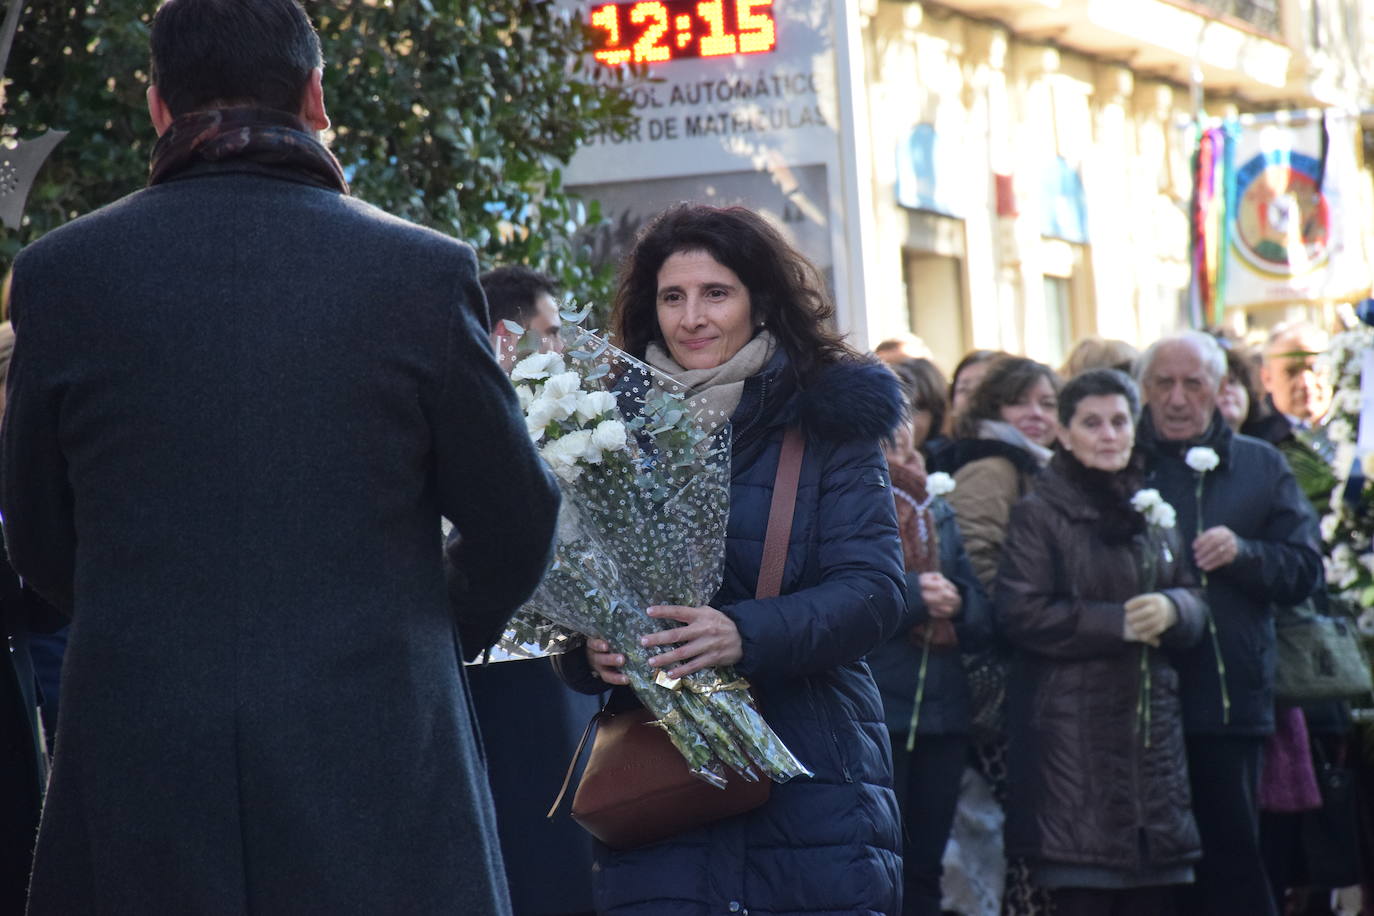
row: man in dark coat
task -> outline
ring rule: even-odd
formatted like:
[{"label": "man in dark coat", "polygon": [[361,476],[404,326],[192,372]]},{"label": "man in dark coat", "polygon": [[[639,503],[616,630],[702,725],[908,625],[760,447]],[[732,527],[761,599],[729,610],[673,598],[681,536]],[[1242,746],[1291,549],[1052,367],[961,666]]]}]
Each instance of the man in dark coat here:
[{"label": "man in dark coat", "polygon": [[[326,127],[318,40],[295,0],[169,0],[153,20],[150,111],[159,134],[149,188],[52,232],[17,258],[12,309],[17,338],[0,454],[0,500],[15,569],[42,594],[73,613],[55,760],[36,850],[30,914],[121,913],[509,913],[490,800],[458,657],[489,645],[544,571],[556,515],[558,493],[531,446],[510,387],[493,357],[474,253],[460,242],[390,217],[348,196],[339,165],[313,134]],[[455,523],[445,562],[440,515]]]},{"label": "man in dark coat", "polygon": [[[1150,483],[1177,509],[1179,531],[1193,542],[1185,554],[1203,584],[1211,615],[1209,631],[1195,647],[1177,653],[1194,811],[1204,848],[1195,883],[1183,900],[1183,912],[1200,916],[1263,916],[1275,913],[1258,841],[1257,779],[1265,737],[1273,731],[1275,644],[1273,612],[1277,605],[1297,603],[1311,593],[1320,575],[1321,563],[1315,519],[1283,457],[1269,444],[1231,432],[1214,405],[1226,368],[1224,354],[1212,337],[1194,331],[1157,341],[1142,355],[1136,371],[1148,404],[1137,439],[1147,456]],[[1195,470],[1187,455],[1194,448],[1211,449],[1217,462],[1211,470]]]}]

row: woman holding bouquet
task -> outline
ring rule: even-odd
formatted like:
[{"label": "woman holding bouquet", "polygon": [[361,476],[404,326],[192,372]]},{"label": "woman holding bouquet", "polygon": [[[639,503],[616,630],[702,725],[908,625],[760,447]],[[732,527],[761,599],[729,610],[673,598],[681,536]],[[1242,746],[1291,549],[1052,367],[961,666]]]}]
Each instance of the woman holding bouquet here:
[{"label": "woman holding bouquet", "polygon": [[1016,650],[1009,676],[1010,790],[1007,827],[1008,853],[1027,857],[1036,884],[1051,889],[1058,916],[1165,916],[1173,911],[1171,886],[1192,881],[1192,863],[1200,857],[1200,841],[1191,810],[1176,673],[1161,648],[1184,648],[1198,641],[1205,620],[1205,604],[1181,561],[1180,541],[1167,507],[1150,519],[1132,504],[1143,479],[1133,446],[1139,403],[1136,385],[1118,370],[1088,370],[1068,383],[1059,395],[1060,449],[1029,495],[1013,509],[996,585],[995,608],[1006,635]]},{"label": "woman holding bouquet", "polygon": [[[764,806],[652,845],[618,852],[597,844],[594,886],[600,913],[689,916],[734,912],[896,914],[901,880],[900,839],[890,751],[880,697],[862,657],[894,632],[902,616],[904,573],[888,473],[879,444],[902,419],[902,396],[895,376],[851,350],[829,324],[834,311],[818,271],[760,216],[746,209],[680,205],[663,212],[646,227],[622,267],[612,318],[620,347],[693,389],[696,401],[732,423],[731,490],[723,586],[708,607],[650,607],[646,613],[681,625],[647,637],[646,645],[664,648],[651,662],[673,678],[710,666],[731,665],[748,680],[769,725],[815,776],[774,785]],[[800,427],[806,443],[780,598],[754,598],[783,433],[788,424]],[[635,703],[620,668],[625,658],[592,639],[585,655],[562,656],[563,676],[578,690],[616,689],[611,703]]]}]

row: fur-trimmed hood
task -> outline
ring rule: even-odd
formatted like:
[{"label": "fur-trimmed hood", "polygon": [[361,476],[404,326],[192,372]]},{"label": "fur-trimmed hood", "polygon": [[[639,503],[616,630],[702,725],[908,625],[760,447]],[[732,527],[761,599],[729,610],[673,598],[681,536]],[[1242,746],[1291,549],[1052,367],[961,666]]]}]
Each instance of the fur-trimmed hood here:
[{"label": "fur-trimmed hood", "polygon": [[733,419],[738,430],[753,426],[764,428],[797,423],[812,437],[838,442],[864,439],[877,440],[888,438],[907,415],[906,403],[896,375],[874,360],[849,360],[821,367],[803,381],[796,378],[785,354],[779,351],[766,368],[747,384],[744,395]]}]

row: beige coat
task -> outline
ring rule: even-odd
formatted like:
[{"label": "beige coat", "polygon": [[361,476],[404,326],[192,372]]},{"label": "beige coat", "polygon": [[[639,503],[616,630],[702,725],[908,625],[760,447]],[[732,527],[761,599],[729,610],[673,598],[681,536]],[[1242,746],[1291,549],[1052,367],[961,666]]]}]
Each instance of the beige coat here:
[{"label": "beige coat", "polygon": [[1029,476],[1020,471],[1006,458],[993,456],[969,462],[954,473],[956,489],[945,498],[955,513],[968,555],[978,577],[985,588],[990,588],[996,575],[1012,508],[1029,486]]}]

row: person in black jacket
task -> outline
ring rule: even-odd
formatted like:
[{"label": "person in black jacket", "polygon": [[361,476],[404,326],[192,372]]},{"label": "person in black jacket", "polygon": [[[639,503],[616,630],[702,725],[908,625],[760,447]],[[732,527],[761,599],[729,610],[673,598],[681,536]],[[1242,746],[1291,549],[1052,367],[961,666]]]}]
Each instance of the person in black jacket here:
[{"label": "person in black jacket", "polygon": [[942,857],[950,834],[969,748],[971,694],[960,653],[982,650],[990,639],[990,610],[987,599],[965,551],[953,510],[929,489],[928,476],[911,431],[902,426],[886,449],[906,569],[907,593],[906,612],[898,632],[867,656],[880,691],[893,747],[895,785],[903,821],[903,913],[909,916],[940,916]]},{"label": "person in black jacket", "polygon": [[1147,458],[1148,481],[1177,509],[1179,530],[1189,544],[1184,555],[1203,585],[1211,614],[1208,633],[1194,648],[1177,653],[1195,814],[1203,843],[1203,858],[1197,867],[1197,882],[1184,897],[1184,912],[1198,916],[1265,916],[1276,912],[1258,841],[1257,780],[1265,737],[1273,731],[1275,643],[1273,615],[1276,605],[1298,603],[1313,592],[1322,570],[1315,517],[1282,456],[1271,445],[1232,432],[1214,405],[1227,368],[1224,354],[1213,337],[1195,331],[1159,340],[1144,352],[1135,370],[1148,404],[1137,438]]}]

